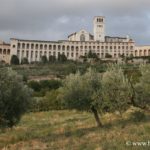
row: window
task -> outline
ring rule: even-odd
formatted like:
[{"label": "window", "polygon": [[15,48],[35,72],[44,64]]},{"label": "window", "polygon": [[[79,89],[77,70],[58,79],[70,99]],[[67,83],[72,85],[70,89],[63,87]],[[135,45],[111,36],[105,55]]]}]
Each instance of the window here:
[{"label": "window", "polygon": [[44,45],[44,49],[47,50],[47,45]]},{"label": "window", "polygon": [[8,49],[7,52],[8,55],[10,55],[10,49]]},{"label": "window", "polygon": [[31,44],[31,49],[34,49],[34,44]]},{"label": "window", "polygon": [[40,48],[41,49],[43,49],[43,45],[41,43]]},{"label": "window", "polygon": [[29,44],[27,44],[27,49],[29,49]]},{"label": "window", "polygon": [[81,34],[80,39],[80,41],[85,41],[85,35],[83,34]]},{"label": "window", "polygon": [[[22,43],[22,49],[25,49],[25,45],[26,44]],[[14,48],[15,48],[15,47],[14,46]]]}]

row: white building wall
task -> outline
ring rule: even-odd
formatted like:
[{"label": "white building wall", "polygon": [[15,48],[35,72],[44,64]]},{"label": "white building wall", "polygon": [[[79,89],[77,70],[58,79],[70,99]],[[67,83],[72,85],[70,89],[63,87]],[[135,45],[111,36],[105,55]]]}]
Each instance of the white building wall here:
[{"label": "white building wall", "polygon": [[137,57],[146,56],[150,56],[150,46],[136,46],[134,52],[134,56]]},{"label": "white building wall", "polygon": [[111,43],[99,42],[94,41],[90,42],[70,41],[60,41],[56,42],[46,41],[48,42],[43,41],[39,41],[21,40],[18,39],[14,40],[14,38],[11,42],[11,46],[12,50],[11,55],[17,55],[19,58],[20,62],[24,57],[28,58],[28,60],[31,64],[31,62],[40,61],[41,56],[47,56],[48,59],[50,55],[52,55],[58,57],[58,54],[65,54],[68,59],[75,60],[79,59],[80,56],[84,56],[87,55],[90,50],[98,55],[99,58],[105,58],[106,54],[107,53],[111,55],[112,55],[113,58],[117,58],[121,55],[129,56],[129,55],[133,53],[134,49],[134,42]]}]

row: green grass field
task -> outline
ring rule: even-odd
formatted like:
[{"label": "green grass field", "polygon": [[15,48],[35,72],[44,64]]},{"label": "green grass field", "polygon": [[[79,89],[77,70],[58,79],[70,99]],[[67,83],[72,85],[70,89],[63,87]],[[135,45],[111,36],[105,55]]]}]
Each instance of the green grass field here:
[{"label": "green grass field", "polygon": [[135,142],[150,141],[150,118],[149,113],[145,113],[145,117],[140,122],[133,117],[134,107],[123,114],[122,118],[117,114],[105,114],[102,118],[103,128],[97,128],[95,121],[92,114],[84,112],[72,111],[63,110],[65,111],[53,111],[47,112],[31,113],[24,115],[19,124],[12,129],[8,129],[5,131],[0,131],[0,149],[5,150],[129,150],[150,150],[150,145],[144,146],[129,146],[125,143],[128,141]]}]

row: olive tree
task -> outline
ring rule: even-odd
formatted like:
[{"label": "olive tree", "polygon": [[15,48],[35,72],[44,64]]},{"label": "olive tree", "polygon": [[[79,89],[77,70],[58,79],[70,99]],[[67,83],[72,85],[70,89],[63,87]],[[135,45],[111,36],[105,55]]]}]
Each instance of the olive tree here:
[{"label": "olive tree", "polygon": [[3,127],[11,127],[17,123],[20,119],[22,115],[22,114],[26,112],[28,107],[30,103],[31,93],[31,91],[24,83],[21,76],[17,75],[18,74],[9,68],[1,68],[0,71],[0,126]]},{"label": "olive tree", "polygon": [[145,64],[147,65],[141,65],[140,67],[140,71],[142,75],[139,82],[134,86],[135,94],[134,100],[136,105],[141,108],[149,107],[150,105],[150,64]]},{"label": "olive tree", "polygon": [[126,110],[129,106],[132,94],[131,86],[130,85],[128,79],[124,74],[123,70],[117,65],[112,65],[108,67],[106,72],[103,74],[102,81],[102,92],[103,106],[105,111],[109,111],[112,112],[117,110],[118,111],[122,114],[122,112]]},{"label": "olive tree", "polygon": [[63,83],[63,87],[61,89],[60,87],[60,92],[64,101],[63,101],[66,108],[72,109],[76,109],[82,111],[90,111],[93,113],[96,120],[98,126],[102,126],[98,113],[98,99],[96,99],[96,92],[100,90],[101,86],[101,76],[93,70],[89,69],[84,75],[81,75],[79,72],[75,74],[72,74],[67,77],[66,78]]}]

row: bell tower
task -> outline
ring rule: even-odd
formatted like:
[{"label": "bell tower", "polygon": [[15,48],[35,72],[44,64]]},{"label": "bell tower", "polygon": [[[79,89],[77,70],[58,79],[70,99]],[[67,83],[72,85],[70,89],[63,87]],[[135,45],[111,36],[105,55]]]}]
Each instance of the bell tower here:
[{"label": "bell tower", "polygon": [[96,16],[98,17],[94,17],[94,22],[93,20],[94,26],[94,40],[97,41],[104,42],[105,40],[105,18],[101,16]]}]

